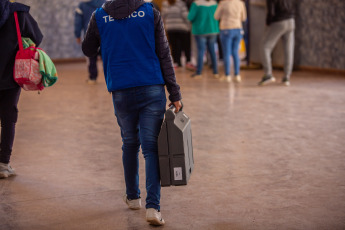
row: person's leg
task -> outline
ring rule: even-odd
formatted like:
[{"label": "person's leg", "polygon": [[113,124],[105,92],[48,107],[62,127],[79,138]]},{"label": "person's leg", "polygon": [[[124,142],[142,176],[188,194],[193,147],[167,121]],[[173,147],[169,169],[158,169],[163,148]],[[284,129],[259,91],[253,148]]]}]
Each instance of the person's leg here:
[{"label": "person's leg", "polygon": [[230,76],[230,34],[229,30],[221,30],[220,33],[220,37],[223,53],[223,58],[225,74],[226,76]]},{"label": "person's leg", "polygon": [[168,31],[167,34],[168,34],[168,38],[171,48],[171,52],[173,59],[174,63],[175,63],[180,66],[181,65],[178,48],[178,39],[179,39],[175,31]]},{"label": "person's leg", "polygon": [[136,104],[135,98],[133,98],[134,91],[130,89],[126,90],[121,90],[113,92],[112,94],[115,112],[116,118],[117,116],[117,121],[121,129],[121,133],[123,145],[122,147],[123,153],[122,158],[123,162],[127,199],[137,199],[140,197],[139,180],[139,162],[138,155],[140,146],[139,133],[139,115]]},{"label": "person's leg", "polygon": [[195,36],[191,34],[192,38],[191,36],[191,59],[192,65],[193,63],[196,67],[197,65],[197,55],[198,57],[197,52],[198,52],[196,40],[194,38]]},{"label": "person's leg", "polygon": [[89,57],[89,67],[88,65],[89,73],[89,79],[92,80],[96,80],[97,78],[98,72],[97,65],[97,61],[98,55],[97,55],[93,57]]},{"label": "person's leg", "polygon": [[0,156],[0,163],[9,164],[13,146],[15,134],[15,126],[17,121],[18,115],[18,110],[17,106],[19,99],[21,90],[18,86],[18,88],[0,91],[0,108],[1,130]]},{"label": "person's leg", "polygon": [[205,51],[206,45],[206,38],[204,36],[196,35],[195,38],[197,45],[198,54],[197,55],[197,70],[196,74],[199,75],[202,73],[203,65],[203,59]]},{"label": "person's leg", "polygon": [[218,53],[219,59],[219,60],[223,60],[223,52],[221,47],[222,45],[221,46],[221,41],[220,36],[217,36]]},{"label": "person's leg", "polygon": [[241,30],[239,29],[234,29],[230,31],[231,35],[232,46],[231,50],[234,63],[234,70],[235,76],[239,75],[240,69],[239,49],[239,48],[242,37]]},{"label": "person's leg", "polygon": [[273,49],[280,38],[285,32],[285,30],[281,22],[276,22],[267,27],[266,31],[263,37],[261,49],[261,59],[265,74],[265,76],[272,76],[272,71],[271,54]]},{"label": "person's leg", "polygon": [[184,53],[186,57],[186,63],[190,63],[191,61],[191,34],[189,30],[188,32],[184,32],[183,37],[183,42],[182,44]]},{"label": "person's leg", "polygon": [[192,47],[191,39],[191,35],[190,31],[185,31],[183,37],[184,35],[184,40],[182,41],[183,51],[186,57],[186,63],[185,65],[186,69],[190,70],[191,71],[195,71],[196,69],[195,65],[192,64],[191,60],[192,50],[191,45]]},{"label": "person's leg", "polygon": [[282,38],[283,38],[285,59],[284,62],[284,71],[285,75],[284,76],[283,81],[289,81],[293,66],[294,54],[294,39],[295,23],[294,19],[291,19],[286,21],[286,25],[288,32],[285,33]]},{"label": "person's leg", "polygon": [[176,38],[177,36],[176,43],[177,43],[176,46],[177,52],[176,50],[177,54],[177,63],[180,68],[182,66],[181,59],[182,52],[183,40],[183,34],[184,36],[183,32],[176,32]]},{"label": "person's leg", "polygon": [[142,152],[145,159],[146,185],[147,194],[146,203],[146,209],[153,208],[159,211],[160,209],[160,195],[161,189],[159,171],[158,146],[158,137],[164,116],[166,104],[165,90],[163,85],[153,85],[155,86],[140,87],[141,94],[139,94],[137,99],[140,106],[139,124],[140,134],[140,140],[142,148]]},{"label": "person's leg", "polygon": [[215,45],[217,41],[217,35],[208,35],[207,38],[207,44],[208,50],[210,54],[212,63],[213,74],[218,74],[218,70],[217,59],[215,51]]}]

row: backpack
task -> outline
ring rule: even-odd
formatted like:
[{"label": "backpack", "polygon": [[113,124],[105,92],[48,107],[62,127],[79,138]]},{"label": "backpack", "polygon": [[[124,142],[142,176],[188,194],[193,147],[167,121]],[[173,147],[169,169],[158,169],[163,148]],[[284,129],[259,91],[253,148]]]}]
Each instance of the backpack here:
[{"label": "backpack", "polygon": [[25,90],[34,91],[38,90],[40,91],[44,89],[42,81],[42,76],[40,72],[38,58],[39,55],[36,47],[32,46],[24,49],[23,46],[20,30],[18,20],[17,12],[14,12],[14,14],[16,25],[19,48],[15,58],[14,73],[14,79],[17,84]]}]

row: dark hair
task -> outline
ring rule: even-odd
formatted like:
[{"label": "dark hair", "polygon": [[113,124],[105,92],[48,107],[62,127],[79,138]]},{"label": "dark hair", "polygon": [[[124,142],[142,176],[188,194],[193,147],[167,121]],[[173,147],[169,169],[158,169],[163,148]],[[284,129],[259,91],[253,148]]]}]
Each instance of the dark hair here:
[{"label": "dark hair", "polygon": [[176,2],[176,0],[168,0],[169,5],[174,5]]}]

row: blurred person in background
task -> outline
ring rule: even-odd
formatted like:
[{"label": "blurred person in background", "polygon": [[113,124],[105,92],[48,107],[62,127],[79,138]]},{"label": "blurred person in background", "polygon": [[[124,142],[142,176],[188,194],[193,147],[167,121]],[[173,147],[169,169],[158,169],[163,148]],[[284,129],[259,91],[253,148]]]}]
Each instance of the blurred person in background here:
[{"label": "blurred person in background", "polygon": [[295,37],[294,33],[295,29],[295,18],[296,0],[266,0],[267,8],[267,12],[266,23],[267,27],[262,41],[261,55],[261,59],[264,70],[264,75],[258,85],[263,85],[271,82],[275,82],[275,78],[272,73],[272,66],[271,55],[272,51],[280,38],[282,38],[284,46],[284,76],[282,79],[282,83],[286,86],[290,86],[290,76],[292,72],[294,55],[294,43]]},{"label": "blurred person in background", "polygon": [[215,78],[219,78],[218,69],[217,59],[215,49],[215,45],[217,42],[217,36],[219,33],[219,28],[218,21],[214,18],[214,14],[216,10],[217,6],[217,2],[213,0],[198,0],[193,2],[191,6],[190,11],[188,15],[188,20],[190,20],[192,24],[192,34],[194,35],[197,45],[198,54],[197,57],[197,68],[196,73],[191,76],[194,78],[201,78],[202,71],[203,67],[203,60],[207,45],[207,47],[211,57],[213,75]]},{"label": "blurred person in background", "polygon": [[195,67],[191,63],[191,43],[190,24],[187,18],[188,14],[187,4],[181,0],[168,0],[163,2],[161,14],[164,22],[165,28],[167,32],[169,42],[171,46],[172,54],[175,68],[182,66],[181,59],[182,50],[186,58],[186,68],[191,70],[195,70]]},{"label": "blurred person in background", "polygon": [[223,51],[223,55],[225,72],[225,76],[221,77],[220,80],[226,80],[227,82],[231,82],[230,69],[231,56],[233,57],[234,65],[234,73],[236,82],[241,82],[240,69],[239,46],[241,41],[243,32],[242,28],[242,24],[246,19],[246,11],[245,4],[240,0],[222,0],[218,6],[214,16],[216,20],[220,20],[220,37]]},{"label": "blurred person in background", "polygon": [[249,65],[249,48],[250,50],[249,43],[249,0],[241,0],[245,3],[247,14],[247,19],[242,23],[243,33],[243,38],[245,45],[245,49],[246,55],[242,60],[242,61],[246,61],[246,64]]},{"label": "blurred person in background", "polygon": [[1,130],[0,157],[0,178],[6,178],[15,175],[15,172],[9,164],[15,135],[15,127],[18,116],[18,110],[17,106],[21,91],[20,86],[14,81],[13,74],[16,53],[19,50],[14,12],[17,12],[20,30],[22,37],[30,38],[38,47],[43,38],[43,36],[39,28],[37,23],[29,13],[30,7],[19,3],[11,3],[7,0],[0,0],[0,48],[1,52],[0,59],[0,108]]},{"label": "blurred person in background", "polygon": [[175,106],[177,113],[181,107],[181,95],[180,88],[177,83],[170,52],[169,44],[166,37],[162,19],[158,10],[154,9],[152,3],[147,3],[143,0],[117,0],[106,2],[102,7],[96,10],[93,14],[84,39],[82,43],[82,49],[85,55],[91,57],[95,55],[101,47],[104,73],[108,91],[112,93],[115,115],[121,131],[122,143],[122,157],[126,189],[126,194],[122,197],[128,207],[135,210],[141,208],[141,192],[139,188],[139,151],[141,147],[145,162],[146,188],[146,220],[153,225],[165,225],[160,209],[161,187],[160,182],[158,153],[158,137],[166,108],[165,84],[169,93],[170,104]]},{"label": "blurred person in background", "polygon": [[[78,6],[75,11],[74,32],[74,34],[76,38],[76,42],[81,45],[81,35],[82,31],[85,33],[87,29],[92,13],[98,8],[102,6],[102,4],[106,2],[106,0],[89,0],[91,1],[86,1],[80,2]],[[87,59],[88,61],[88,65],[89,77],[87,82],[92,85],[97,83],[98,70],[97,65],[97,59],[99,55],[100,54],[96,54],[96,55]]]}]

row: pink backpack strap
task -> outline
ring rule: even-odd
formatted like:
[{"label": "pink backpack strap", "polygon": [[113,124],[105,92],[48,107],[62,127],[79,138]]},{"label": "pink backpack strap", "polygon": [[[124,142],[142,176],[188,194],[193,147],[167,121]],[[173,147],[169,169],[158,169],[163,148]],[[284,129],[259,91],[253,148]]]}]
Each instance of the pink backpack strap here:
[{"label": "pink backpack strap", "polygon": [[19,50],[23,50],[23,46],[22,42],[20,29],[18,19],[17,12],[14,12],[14,16],[16,25],[17,35],[19,47]]}]

